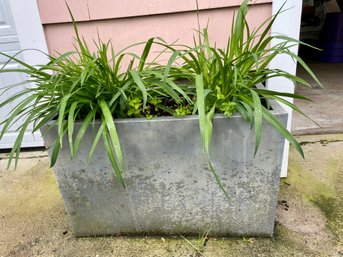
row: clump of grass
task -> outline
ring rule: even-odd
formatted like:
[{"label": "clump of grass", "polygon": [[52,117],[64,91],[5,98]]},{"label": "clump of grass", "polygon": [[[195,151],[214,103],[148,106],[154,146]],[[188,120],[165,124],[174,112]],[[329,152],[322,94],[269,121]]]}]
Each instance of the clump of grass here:
[{"label": "clump of grass", "polygon": [[[181,235],[179,236],[183,239],[191,246],[194,251],[194,257],[206,257],[205,252],[206,245],[208,240],[209,240],[208,233],[211,231],[206,231],[208,232],[205,232],[200,236],[198,238],[195,242],[196,243],[193,243],[188,239],[185,237]],[[191,256],[193,256],[192,254]]]},{"label": "clump of grass", "polygon": [[[0,136],[0,140],[12,125],[20,119],[24,119],[23,123],[19,125],[19,134],[9,155],[8,167],[14,158],[16,167],[24,134],[29,124],[33,123],[33,132],[40,130],[47,124],[51,127],[58,125],[58,135],[52,147],[51,166],[55,165],[64,137],[68,137],[70,153],[73,158],[77,155],[78,150],[87,129],[92,126],[95,130],[94,121],[100,118],[101,124],[95,134],[87,159],[90,160],[99,141],[102,137],[110,161],[117,176],[124,188],[125,184],[121,174],[125,169],[123,156],[114,121],[117,118],[142,117],[151,118],[155,116],[188,114],[188,106],[192,104],[194,95],[192,88],[185,84],[177,83],[172,78],[163,78],[164,71],[163,67],[153,62],[148,64],[146,61],[155,39],[153,38],[144,43],[144,50],[140,56],[123,50],[115,53],[110,42],[104,43],[99,39],[96,43],[97,51],[92,53],[84,39],[80,37],[71,12],[76,36],[75,50],[55,57],[48,55],[49,63],[37,67],[31,66],[22,61],[15,56],[10,56],[5,53],[0,54],[9,59],[0,70],[1,73],[10,72],[18,72],[26,74],[28,78],[24,83],[32,83],[33,87],[28,87],[15,94],[0,104],[0,109],[14,101],[20,101],[5,120],[0,123],[3,127]],[[12,69],[7,66],[13,60],[23,67],[19,69]],[[79,131],[75,131],[75,121],[82,121]],[[130,61],[127,67],[123,67],[123,59],[130,57]],[[22,83],[18,85],[7,86],[3,93]]]},{"label": "clump of grass", "polygon": [[[13,56],[1,53],[10,60],[1,68],[0,72],[21,72],[28,76],[26,83],[33,83],[33,87],[26,88],[12,96],[0,105],[0,109],[12,102],[21,99],[19,103],[1,123],[4,127],[0,135],[0,140],[12,125],[19,119],[25,119],[18,129],[19,133],[11,152],[8,165],[15,159],[17,163],[24,134],[29,124],[33,123],[33,132],[40,130],[48,123],[50,127],[58,125],[58,135],[53,145],[51,160],[51,166],[55,165],[64,137],[68,137],[71,156],[75,157],[87,129],[98,119],[102,122],[95,134],[88,156],[90,160],[99,141],[102,137],[110,161],[121,184],[126,187],[121,173],[125,170],[124,159],[115,125],[115,119],[145,117],[149,119],[159,116],[170,115],[179,116],[193,114],[199,114],[199,124],[203,146],[209,157],[212,132],[212,118],[215,113],[221,113],[229,117],[238,112],[254,127],[256,135],[255,155],[261,140],[262,118],[267,121],[295,146],[299,153],[303,156],[302,148],[294,138],[272,114],[269,108],[268,100],[277,100],[291,107],[296,111],[301,112],[296,106],[282,97],[307,99],[299,95],[272,91],[255,86],[273,77],[284,77],[301,84],[310,86],[306,81],[282,70],[267,68],[271,61],[279,54],[285,54],[299,62],[316,81],[321,84],[305,63],[289,50],[299,41],[280,35],[270,35],[269,31],[280,12],[256,29],[251,30],[246,19],[248,7],[246,0],[242,4],[232,23],[232,30],[226,49],[220,49],[210,44],[207,29],[201,30],[199,26],[193,46],[175,46],[153,38],[144,43],[144,49],[140,56],[127,51],[130,47],[115,53],[110,42],[104,43],[99,39],[96,45],[98,50],[92,54],[84,40],[80,37],[72,15],[76,37],[75,51],[62,54],[57,57],[50,56],[47,64],[36,67],[27,64]],[[173,51],[167,65],[160,65],[157,61],[147,62],[153,43]],[[11,69],[7,65],[10,61],[15,61],[21,65],[21,69]],[[208,162],[219,185],[223,189],[210,161]],[[272,47],[268,46],[273,39],[277,39],[281,42]],[[79,130],[75,131],[75,123],[78,119],[82,122]],[[131,58],[129,64],[123,68],[124,58]],[[175,64],[181,60],[181,64]]]},{"label": "clump of grass", "polygon": [[[269,123],[285,138],[292,144],[302,157],[305,155],[299,143],[277,118],[273,116],[269,103],[270,100],[276,100],[284,104],[306,116],[300,109],[286,98],[294,98],[308,100],[306,97],[296,94],[274,91],[258,86],[264,84],[268,79],[276,77],[284,77],[296,83],[310,87],[308,82],[292,74],[282,70],[269,68],[271,61],[280,54],[287,55],[302,66],[319,85],[321,85],[317,78],[301,58],[295,54],[291,50],[295,45],[302,44],[302,42],[283,35],[270,35],[270,30],[275,21],[282,11],[282,7],[277,13],[255,29],[251,30],[246,19],[248,8],[248,0],[244,0],[237,13],[233,18],[230,37],[224,50],[210,44],[207,27],[201,31],[198,11],[198,28],[197,33],[194,37],[194,46],[179,50],[166,46],[174,51],[166,67],[166,71],[178,66],[182,72],[176,73],[177,79],[184,77],[191,78],[191,83],[196,85],[196,103],[193,107],[193,114],[198,113],[200,130],[203,147],[208,156],[209,166],[217,182],[224,193],[228,197],[221,182],[214,169],[210,159],[210,152],[212,132],[212,119],[215,113],[220,113],[230,118],[234,114],[238,112],[255,129],[255,156],[261,141],[263,119]],[[269,46],[274,39],[279,41],[276,45]],[[179,66],[174,63],[181,61],[183,63]],[[170,74],[165,72],[165,78]]]},{"label": "clump of grass", "polygon": [[[246,19],[248,8],[248,0],[244,0],[232,22],[231,33],[224,50],[211,45],[207,28],[201,30],[199,25],[196,37],[194,37],[194,47],[175,51],[168,64],[166,70],[172,66],[175,60],[182,60],[182,74],[187,74],[187,78],[192,78],[192,83],[196,85],[196,92],[197,100],[192,113],[198,112],[203,143],[205,150],[209,152],[212,130],[212,118],[215,113],[221,113],[229,117],[238,112],[254,127],[256,136],[255,155],[261,140],[262,118],[268,122],[293,144],[299,153],[304,156],[301,147],[295,139],[272,114],[269,105],[269,100],[276,100],[303,114],[299,108],[283,97],[310,100],[300,95],[269,90],[257,86],[271,78],[278,77],[284,77],[296,83],[310,87],[308,82],[294,75],[282,70],[268,68],[271,61],[280,54],[287,55],[302,66],[317,83],[321,85],[317,78],[301,58],[292,52],[290,48],[303,42],[281,35],[270,35],[270,29],[281,12],[282,8],[272,17],[255,29],[251,30]],[[280,42],[270,47],[271,41],[276,39]]]}]

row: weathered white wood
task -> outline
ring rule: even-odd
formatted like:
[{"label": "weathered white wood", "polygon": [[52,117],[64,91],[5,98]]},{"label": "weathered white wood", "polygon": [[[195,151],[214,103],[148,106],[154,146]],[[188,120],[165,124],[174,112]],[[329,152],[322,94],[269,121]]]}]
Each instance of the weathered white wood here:
[{"label": "weathered white wood", "polygon": [[[279,10],[284,3],[285,3],[283,10],[287,10],[279,15],[274,24],[271,30],[271,34],[281,34],[297,39],[299,39],[301,17],[302,5],[302,1],[296,0],[290,0],[286,1],[282,0],[274,0],[272,8],[273,12],[273,16]],[[270,63],[270,68],[278,68],[286,71],[292,74],[296,74],[296,67],[297,63],[289,57],[285,55],[279,55]],[[267,85],[268,89],[292,93],[294,92],[294,84],[290,80],[283,78],[273,78],[268,81]],[[289,149],[289,144],[287,141],[285,145],[282,167],[281,172],[281,177],[287,177]],[[291,129],[292,109],[282,103],[282,105],[289,114],[287,126],[289,131]],[[294,46],[291,51],[296,54],[298,53],[298,46]],[[275,39],[271,42],[271,46],[276,45],[279,41]]]},{"label": "weathered white wood", "polygon": [[[42,51],[47,52],[44,35],[39,16],[38,8],[35,0],[27,0],[23,1],[19,0],[0,0],[0,51],[7,53],[5,54],[13,55],[22,49],[38,49]],[[43,141],[39,132],[31,134],[32,126],[29,126],[24,136],[22,146],[25,147],[29,147],[44,146]],[[32,65],[45,63],[48,59],[42,54],[38,54],[34,51],[26,51],[19,55],[18,58],[24,60]],[[18,132],[16,131],[21,121],[19,119],[18,123],[13,126],[0,142],[0,149],[11,148],[17,136]],[[0,87],[17,83],[26,79],[22,74],[14,73],[3,74],[0,75]],[[4,120],[10,111],[18,102],[13,102],[0,112],[0,121]],[[9,96],[24,87],[17,87],[0,96],[0,102],[6,100]],[[3,55],[0,59],[0,67],[8,60],[3,57]],[[19,67],[14,61],[9,67],[14,68]],[[4,127],[0,126],[0,130]]]}]

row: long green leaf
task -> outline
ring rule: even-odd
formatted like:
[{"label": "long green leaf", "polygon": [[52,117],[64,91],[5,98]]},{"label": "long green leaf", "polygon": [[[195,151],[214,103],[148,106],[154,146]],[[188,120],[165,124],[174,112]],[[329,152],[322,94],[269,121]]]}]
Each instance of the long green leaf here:
[{"label": "long green leaf", "polygon": [[154,40],[154,38],[150,38],[147,42],[143,51],[143,52],[139,61],[138,71],[142,71],[144,67],[145,63],[151,48],[152,44]]},{"label": "long green leaf", "polygon": [[317,83],[322,87],[324,87],[323,86],[316,76],[304,61],[297,55],[288,50],[289,51],[284,50],[286,51],[281,51],[282,53],[287,54],[296,60],[306,71],[315,81]]},{"label": "long green leaf", "polygon": [[206,117],[205,104],[204,87],[203,82],[203,78],[202,74],[197,74],[196,77],[196,86],[197,98],[197,102],[196,100],[197,105],[199,120],[200,135],[201,135],[202,144],[207,153],[208,153],[208,149],[206,149],[205,136]]},{"label": "long green leaf", "polygon": [[300,155],[304,158],[304,154],[302,149],[300,145],[288,130],[284,127],[282,123],[275,118],[267,109],[263,107],[263,116],[273,127],[277,129],[277,131],[293,145]]},{"label": "long green leaf", "polygon": [[[60,136],[63,132],[63,124],[67,102],[69,100],[70,96],[71,95],[67,95],[62,98],[61,103],[59,109],[58,126],[58,133]],[[60,144],[62,148],[62,137],[60,137]]]},{"label": "long green leaf", "polygon": [[8,164],[7,169],[10,166],[15,152],[15,169],[17,166],[17,162],[18,164],[20,150],[23,138],[27,128],[31,121],[32,116],[33,118],[34,113],[31,113],[24,123],[20,126],[20,131],[13,146],[9,156]]},{"label": "long green leaf", "polygon": [[53,167],[56,163],[59,153],[60,149],[61,149],[60,142],[57,138],[54,144],[54,146],[51,157],[50,166],[51,167]]},{"label": "long green leaf", "polygon": [[0,140],[2,139],[5,133],[12,124],[13,119],[17,117],[23,110],[23,108],[24,108],[36,98],[33,94],[26,99],[21,102],[18,106],[13,109],[14,110],[10,117],[9,117],[5,120],[5,124],[1,132],[0,136]]},{"label": "long green leaf", "polygon": [[99,103],[100,108],[101,108],[104,119],[106,123],[106,126],[108,130],[111,141],[113,145],[120,169],[123,171],[125,170],[124,160],[120,145],[120,142],[113,119],[113,118],[107,104],[103,99]]},{"label": "long green leaf", "polygon": [[40,115],[44,117],[39,121],[39,123],[37,124],[33,124],[35,125],[32,132],[33,132],[33,133],[37,131],[41,128],[57,115],[57,109],[56,111],[55,109],[51,111],[46,113],[45,112]]},{"label": "long green leaf", "polygon": [[213,175],[214,176],[217,183],[221,190],[224,194],[227,199],[230,200],[229,194],[228,194],[223,185],[220,178],[219,177],[216,172],[210,160],[209,159],[208,163],[211,171]]},{"label": "long green leaf", "polygon": [[255,135],[256,139],[255,143],[255,147],[254,156],[256,155],[261,139],[262,127],[262,115],[263,117],[262,111],[262,107],[260,99],[258,95],[254,90],[250,90],[252,97],[253,101],[254,113],[254,119]]},{"label": "long green leaf", "polygon": [[204,138],[205,144],[205,148],[208,154],[209,154],[210,150],[212,135],[212,131],[213,127],[212,123],[212,119],[214,115],[215,107],[216,109],[216,104],[214,104],[210,110],[206,115],[205,124],[205,129],[204,133],[205,139]]},{"label": "long green leaf", "polygon": [[126,188],[125,182],[122,176],[122,173],[119,167],[118,166],[116,159],[111,146],[110,137],[108,134],[109,133],[107,128],[105,128],[105,130],[103,133],[104,144],[110,161],[117,177],[120,183],[123,187],[124,188]]},{"label": "long green leaf", "polygon": [[79,102],[73,102],[70,108],[68,116],[68,136],[70,152],[73,156],[73,135],[74,131],[75,117],[75,111],[77,107],[78,103]]},{"label": "long green leaf", "polygon": [[103,133],[106,126],[106,124],[104,121],[99,128],[98,132],[97,132],[96,136],[93,140],[89,153],[87,159],[87,160],[89,163],[91,159],[98,144],[100,138]]},{"label": "long green leaf", "polygon": [[97,111],[97,109],[94,109],[90,111],[85,118],[81,126],[78,131],[73,147],[73,152],[72,156],[74,159],[77,153],[83,137],[89,125],[94,118]]},{"label": "long green leaf", "polygon": [[147,98],[147,91],[143,81],[142,80],[137,71],[131,70],[130,73],[134,81],[137,85],[142,93],[143,99],[143,110],[146,106]]},{"label": "long green leaf", "polygon": [[304,96],[298,94],[290,93],[281,92],[270,90],[258,89],[254,89],[255,92],[259,94],[267,96],[271,95],[287,97],[298,99],[307,100],[307,101],[311,101],[312,100]]}]

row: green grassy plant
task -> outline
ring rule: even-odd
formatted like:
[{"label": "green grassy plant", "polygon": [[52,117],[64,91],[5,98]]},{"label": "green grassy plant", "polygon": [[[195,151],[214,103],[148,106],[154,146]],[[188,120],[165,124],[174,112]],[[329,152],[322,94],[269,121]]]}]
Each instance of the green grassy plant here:
[{"label": "green grassy plant", "polygon": [[[184,76],[191,79],[190,83],[196,85],[196,101],[192,113],[198,113],[200,130],[203,147],[208,156],[209,166],[218,184],[224,193],[228,197],[221,182],[214,169],[210,157],[210,151],[212,132],[212,119],[215,113],[221,113],[230,118],[234,114],[238,112],[255,129],[255,156],[261,140],[263,119],[269,123],[284,137],[292,144],[302,157],[304,156],[301,146],[288,130],[273,116],[269,103],[270,100],[276,100],[284,104],[306,116],[300,109],[286,98],[310,100],[301,95],[269,90],[264,87],[257,86],[263,84],[269,79],[277,77],[287,78],[296,84],[311,86],[308,82],[297,76],[282,70],[269,68],[271,61],[280,54],[286,55],[299,63],[320,86],[321,84],[317,78],[301,58],[291,51],[294,46],[304,43],[283,35],[271,35],[270,30],[275,21],[282,11],[282,7],[277,13],[255,29],[251,30],[246,19],[248,8],[248,0],[244,0],[232,22],[231,33],[224,50],[211,45],[207,28],[200,30],[199,13],[198,11],[198,27],[193,47],[185,46],[180,51],[167,45],[174,53],[166,66],[166,71],[179,66],[180,78]],[[278,40],[277,44],[270,46],[272,40]],[[181,60],[182,64],[178,66],[174,63]],[[164,76],[171,76],[166,72]]]},{"label": "green grassy plant", "polygon": [[[174,54],[169,61],[166,70],[170,68],[175,60],[182,60],[182,75],[186,73],[188,78],[192,78],[192,84],[196,85],[197,100],[193,110],[194,115],[198,111],[200,121],[199,121],[204,149],[209,154],[212,130],[212,118],[215,113],[221,113],[229,117],[238,112],[254,127],[256,136],[255,155],[261,139],[262,125],[263,118],[279,131],[297,150],[304,157],[301,147],[295,139],[271,113],[269,106],[269,100],[276,100],[303,114],[299,109],[286,98],[294,98],[310,100],[300,95],[273,91],[263,88],[256,87],[256,85],[266,82],[269,78],[284,77],[296,83],[310,87],[308,82],[294,75],[282,70],[268,68],[271,61],[280,54],[287,55],[303,67],[320,86],[321,84],[311,70],[300,57],[291,52],[291,48],[303,42],[281,35],[270,35],[270,30],[282,8],[272,17],[252,31],[247,22],[246,17],[248,10],[247,0],[245,0],[239,9],[237,14],[232,22],[231,33],[224,50],[210,44],[207,28],[200,30],[200,24],[197,33],[197,37],[194,37],[194,47],[181,50],[174,50]],[[280,42],[270,47],[270,43],[275,39]]]},{"label": "green grassy plant", "polygon": [[[142,117],[151,118],[158,115],[183,115],[188,110],[184,107],[194,103],[190,98],[194,96],[186,84],[177,83],[171,78],[163,78],[164,68],[155,63],[145,63],[155,38],[143,43],[145,48],[140,56],[129,52],[121,51],[115,54],[111,43],[96,42],[97,51],[92,54],[87,44],[79,35],[77,28],[74,21],[76,37],[75,51],[69,52],[56,57],[48,56],[50,61],[46,64],[36,67],[27,64],[16,57],[1,53],[9,61],[1,68],[0,73],[13,72],[25,73],[29,79],[22,83],[32,83],[34,87],[27,87],[0,104],[0,109],[14,101],[20,101],[9,114],[8,118],[1,122],[3,126],[0,136],[0,140],[16,121],[23,117],[24,121],[18,128],[19,134],[9,155],[8,167],[14,158],[16,167],[23,137],[29,124],[33,123],[33,132],[40,130],[48,123],[50,127],[58,125],[58,136],[54,144],[51,159],[51,167],[55,164],[64,136],[68,137],[70,151],[72,158],[76,156],[86,130],[90,127],[95,128],[94,121],[100,118],[101,124],[95,135],[88,157],[90,160],[99,141],[102,137],[110,161],[118,178],[123,186],[126,186],[121,174],[125,169],[123,156],[114,121],[117,118]],[[23,67],[19,69],[9,69],[8,64],[14,61],[18,63]],[[122,64],[127,56],[131,60],[125,70]],[[74,130],[76,121],[82,121],[79,131]],[[5,87],[2,94],[13,87],[23,85],[21,84]]]},{"label": "green grassy plant", "polygon": [[[89,162],[99,141],[103,140],[109,159],[120,182],[125,188],[125,183],[121,173],[125,170],[124,159],[115,125],[116,118],[135,118],[144,117],[148,119],[166,115],[180,116],[198,113],[203,146],[209,157],[212,132],[212,118],[215,113],[221,113],[229,117],[238,112],[254,127],[256,136],[255,155],[260,142],[262,130],[262,118],[277,129],[299,152],[303,156],[302,148],[293,137],[272,114],[269,108],[268,100],[277,100],[291,107],[296,111],[301,112],[296,106],[282,97],[307,99],[299,95],[277,92],[255,86],[273,77],[284,77],[301,84],[310,86],[305,80],[281,70],[267,68],[271,61],[279,54],[285,54],[299,63],[320,84],[315,76],[301,58],[291,52],[290,48],[301,42],[281,35],[270,35],[269,31],[279,13],[269,19],[258,28],[251,30],[246,20],[248,6],[245,0],[239,9],[232,24],[232,32],[225,49],[220,49],[210,44],[207,29],[200,30],[200,25],[194,40],[194,46],[176,46],[165,43],[162,39],[153,38],[144,43],[144,49],[140,56],[129,52],[130,46],[123,50],[115,53],[110,42],[104,43],[99,39],[96,43],[97,51],[92,53],[84,39],[80,37],[74,21],[76,38],[75,50],[55,57],[48,56],[50,61],[46,64],[36,67],[27,64],[16,57],[1,53],[10,60],[1,68],[0,72],[20,72],[26,74],[28,79],[25,83],[32,83],[33,87],[27,87],[0,104],[0,109],[14,101],[20,101],[5,120],[0,123],[3,127],[0,136],[0,140],[16,121],[23,118],[24,122],[19,126],[18,135],[9,157],[9,166],[14,158],[17,163],[24,134],[29,124],[33,123],[33,132],[37,131],[47,124],[51,127],[58,125],[58,135],[52,147],[51,166],[55,164],[65,136],[67,137],[72,158],[76,156],[86,130],[91,127],[95,130],[94,121],[98,118],[102,123],[95,133],[88,157]],[[167,65],[160,65],[157,61],[147,62],[153,44],[165,47],[162,52],[173,51]],[[12,69],[7,66],[13,60],[22,66],[18,69]],[[208,162],[219,185],[223,188],[210,162]],[[275,38],[281,42],[271,47],[270,42]],[[82,122],[77,132],[74,128],[77,121]],[[127,57],[131,61],[124,68],[124,61]],[[4,92],[19,84],[7,87]]]},{"label": "green grassy plant", "polygon": [[[185,237],[181,235],[179,236],[183,239],[189,244],[194,251],[194,257],[206,257],[205,253],[204,255],[206,245],[208,240],[209,240],[208,233],[211,231],[208,231],[199,236],[197,240],[193,243],[188,239]],[[191,256],[193,256],[192,254]]]}]

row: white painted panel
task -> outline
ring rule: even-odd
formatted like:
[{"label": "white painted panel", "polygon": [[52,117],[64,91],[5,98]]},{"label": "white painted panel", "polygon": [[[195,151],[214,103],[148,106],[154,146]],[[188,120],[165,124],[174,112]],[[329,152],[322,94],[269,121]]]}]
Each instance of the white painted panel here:
[{"label": "white painted panel", "polygon": [[[46,42],[40,18],[37,4],[36,0],[10,0],[11,9],[13,14],[13,18],[15,23],[16,29],[21,47],[21,49],[37,49],[45,53],[48,53]],[[39,54],[35,51],[27,51],[23,53],[24,59],[26,62],[32,65],[37,65],[49,62],[47,56],[43,54]]]},{"label": "white painted panel", "polygon": [[16,32],[14,23],[13,18],[11,14],[9,2],[8,0],[0,0],[0,37],[8,36],[12,35],[16,35]]},{"label": "white painted panel", "polygon": [[[22,49],[35,48],[47,52],[42,28],[39,17],[36,1],[32,0],[19,1],[15,0],[0,0],[0,51],[10,55],[13,55]],[[32,126],[29,126],[24,136],[22,144],[23,147],[27,147],[44,146],[40,133],[31,134]],[[22,119],[18,119],[18,123],[11,127],[0,142],[0,149],[11,148],[18,134],[17,129]],[[26,51],[17,56],[19,59],[24,60],[32,65],[45,63],[47,60],[45,56],[33,51]],[[20,82],[26,79],[23,74],[15,73],[2,73],[0,76],[0,87],[2,87]],[[7,109],[2,109],[0,113],[0,121],[4,120],[10,111],[19,102],[17,101],[8,105]],[[13,88],[4,94],[0,96],[0,102],[5,100],[14,93],[21,90],[25,86],[22,86]],[[0,56],[0,67],[8,60],[4,56]],[[14,62],[7,67],[16,68],[20,67]],[[0,126],[0,132],[1,130],[3,126]],[[27,84],[28,87],[33,85]]]},{"label": "white painted panel", "polygon": [[[287,10],[279,15],[274,24],[271,33],[276,35],[276,33],[281,34],[297,39],[299,39],[301,17],[302,5],[302,1],[298,0],[273,0],[273,16],[279,10],[284,3],[286,3],[282,10]],[[296,74],[296,62],[287,56],[285,55],[279,55],[270,63],[270,68],[278,68],[286,71],[292,74]],[[283,78],[273,78],[268,81],[267,85],[268,89],[292,93],[294,92],[294,84],[290,80]],[[282,166],[281,177],[287,177],[289,150],[289,144],[290,143],[286,142],[285,147]],[[289,114],[289,117],[287,127],[289,131],[291,128],[292,111],[289,107],[282,104],[282,105]],[[296,54],[298,53],[298,47],[294,46],[291,51]],[[275,45],[279,42],[276,39],[271,42],[271,46]]]},{"label": "white painted panel", "polygon": [[[17,130],[19,125],[20,125],[24,119],[17,117],[19,119],[17,123],[9,129],[9,131],[5,135],[0,142],[0,149],[4,149],[11,148],[19,132]],[[29,126],[24,136],[22,144],[23,147],[29,147],[42,146],[42,139],[39,133],[35,133],[35,135],[31,134],[32,126]],[[22,82],[25,78],[23,74],[15,73],[2,73],[0,76],[0,88],[7,85],[11,85]],[[0,121],[5,120],[9,113],[20,101],[24,99],[24,97],[13,102],[9,103],[7,107],[1,110],[0,115]],[[23,89],[24,86],[17,86],[11,88],[11,89],[0,95],[0,102],[7,100],[10,96],[19,91]],[[21,68],[17,63],[11,63],[7,67],[12,69]],[[0,66],[2,67],[6,60],[4,58],[0,58]],[[0,132],[2,129],[4,125],[0,125]],[[15,54],[12,52],[5,52],[8,54]],[[22,59],[22,56],[17,56],[21,59]]]}]

